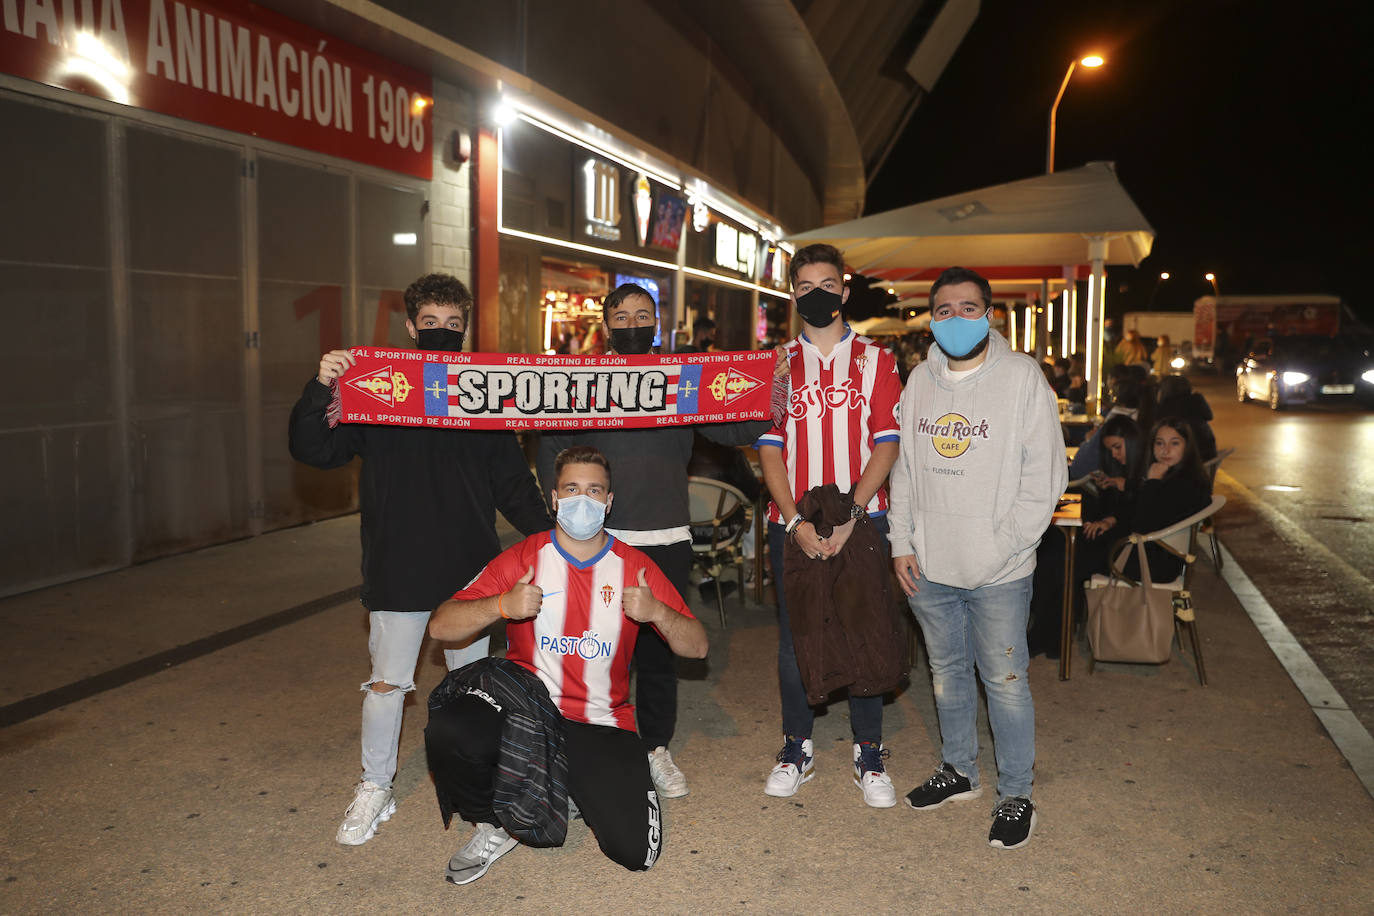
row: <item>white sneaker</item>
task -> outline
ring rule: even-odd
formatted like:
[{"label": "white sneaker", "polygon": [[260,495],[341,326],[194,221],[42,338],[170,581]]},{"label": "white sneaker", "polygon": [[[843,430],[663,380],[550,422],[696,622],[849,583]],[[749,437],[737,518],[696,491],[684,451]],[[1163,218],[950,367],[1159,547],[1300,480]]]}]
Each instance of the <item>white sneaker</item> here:
[{"label": "white sneaker", "polygon": [[689,791],[685,776],[675,763],[666,747],[661,746],[648,753],[649,767],[654,785],[659,795],[664,798],[677,798],[687,795]]},{"label": "white sneaker", "polygon": [[814,775],[813,741],[808,738],[799,741],[791,737],[787,737],[783,748],[777,756],[777,763],[768,776],[765,787],[765,794],[774,797],[790,797],[794,795],[801,784],[810,780]]},{"label": "white sneaker", "polygon": [[503,828],[486,823],[477,823],[475,831],[468,843],[452,856],[445,871],[446,880],[456,885],[462,885],[474,881],[482,876],[496,860],[518,845],[518,841],[510,836]]},{"label": "white sneaker", "polygon": [[864,802],[871,807],[886,808],[895,806],[896,802],[895,790],[889,776],[885,771],[885,759],[889,754],[881,745],[862,749],[860,744],[855,743],[853,747],[855,766],[854,784],[862,789]]},{"label": "white sneaker", "polygon": [[356,788],[354,797],[345,813],[345,817],[336,834],[337,842],[344,845],[363,845],[375,835],[378,825],[391,817],[397,808],[391,789],[382,787],[368,781],[361,781]]}]

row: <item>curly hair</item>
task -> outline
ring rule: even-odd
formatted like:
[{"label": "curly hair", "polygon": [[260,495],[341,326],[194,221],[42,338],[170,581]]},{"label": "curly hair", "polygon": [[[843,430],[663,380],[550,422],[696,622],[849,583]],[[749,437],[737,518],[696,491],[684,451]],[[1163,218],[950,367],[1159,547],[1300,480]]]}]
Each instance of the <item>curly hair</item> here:
[{"label": "curly hair", "polygon": [[444,306],[456,306],[461,310],[465,328],[469,325],[474,298],[463,282],[450,274],[432,273],[421,277],[412,283],[404,292],[404,300],[408,319],[414,323],[422,306],[429,304]]}]

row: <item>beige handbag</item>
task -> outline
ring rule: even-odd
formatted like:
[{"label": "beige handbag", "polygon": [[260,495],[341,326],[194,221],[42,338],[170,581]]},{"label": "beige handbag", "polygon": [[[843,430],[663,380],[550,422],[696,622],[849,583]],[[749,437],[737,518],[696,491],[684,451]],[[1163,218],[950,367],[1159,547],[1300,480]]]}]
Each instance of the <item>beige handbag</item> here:
[{"label": "beige handbag", "polygon": [[1173,589],[1153,587],[1144,542],[1134,544],[1138,554],[1142,581],[1137,585],[1114,574],[1107,586],[1087,589],[1085,595],[1088,617],[1088,636],[1094,660],[1100,661],[1160,664],[1169,659],[1173,640],[1174,594]]}]

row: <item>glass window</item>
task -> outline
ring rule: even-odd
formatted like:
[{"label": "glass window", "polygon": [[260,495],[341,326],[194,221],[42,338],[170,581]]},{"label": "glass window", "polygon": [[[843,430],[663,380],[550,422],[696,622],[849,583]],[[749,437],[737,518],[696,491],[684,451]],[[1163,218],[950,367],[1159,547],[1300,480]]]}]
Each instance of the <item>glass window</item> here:
[{"label": "glass window", "polygon": [[265,528],[275,528],[345,511],[354,505],[351,470],[320,471],[294,461],[288,453],[286,432],[290,412],[307,380],[316,373],[321,353],[353,344],[354,317],[349,310],[349,181],[347,175],[306,164],[259,156],[257,174],[260,357],[261,361]]},{"label": "glass window", "polygon": [[358,203],[358,264],[360,319],[358,344],[410,346],[412,342],[405,328],[404,289],[424,272],[423,246],[425,242],[423,224],[424,194],[418,190],[386,186],[361,180],[357,183]]},{"label": "glass window", "polygon": [[112,365],[106,120],[65,108],[0,97],[0,116],[5,138],[0,145],[0,172],[10,177],[0,185],[0,210],[10,218],[0,220],[0,303],[5,311],[6,383],[0,390],[0,472],[5,480],[7,526],[0,538],[0,592],[12,592],[46,581],[105,568],[120,562],[122,551],[113,465],[118,451],[111,396]]},{"label": "glass window", "polygon": [[226,539],[248,533],[243,396],[245,347],[241,266],[241,157],[240,150],[131,126],[127,130],[129,261],[132,372],[131,417],[134,425],[136,558]]}]

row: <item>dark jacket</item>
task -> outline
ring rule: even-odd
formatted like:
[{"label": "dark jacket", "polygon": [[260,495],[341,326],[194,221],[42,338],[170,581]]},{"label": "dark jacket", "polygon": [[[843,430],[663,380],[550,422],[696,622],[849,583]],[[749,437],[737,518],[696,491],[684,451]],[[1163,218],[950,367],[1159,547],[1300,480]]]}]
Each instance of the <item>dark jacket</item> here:
[{"label": "dark jacket", "polygon": [[[793,538],[788,538],[784,550],[784,586],[798,665],[810,704],[822,703],[830,692],[847,686],[854,696],[875,696],[895,688],[904,674],[905,642],[890,590],[889,544],[866,515],[861,517],[841,553],[827,560],[815,560],[806,556]],[[840,492],[833,483],[809,490],[798,505],[798,511],[816,526],[817,533],[823,536],[850,519],[851,495]]]},{"label": "dark jacket", "polygon": [[[431,693],[427,704],[431,715],[453,700],[466,695],[469,689],[482,691],[502,710],[503,720],[492,807],[501,825],[510,835],[531,846],[561,846],[566,836],[568,805],[568,768],[563,746],[563,717],[551,700],[542,680],[523,666],[503,658],[484,658],[449,673]],[[446,829],[457,807],[436,784],[439,805]]]},{"label": "dark jacket", "polygon": [[1213,417],[1213,412],[1204,397],[1199,392],[1190,392],[1184,395],[1160,400],[1155,411],[1156,419],[1175,417],[1185,420],[1193,432],[1200,459],[1204,462],[1216,457],[1218,451],[1214,432],[1209,425]]},{"label": "dark jacket", "polygon": [[611,471],[611,488],[615,498],[606,520],[606,528],[631,531],[655,531],[687,526],[690,520],[687,467],[692,455],[695,429],[712,441],[731,446],[751,444],[771,427],[769,421],[745,421],[733,423],[641,429],[589,430],[573,433],[543,433],[536,463],[542,494],[547,499],[555,484],[553,469],[556,457],[561,450],[574,445],[591,445],[606,455]]},{"label": "dark jacket", "polygon": [[296,460],[323,469],[341,467],[357,456],[362,458],[359,481],[363,582],[361,601],[370,610],[431,611],[471,581],[501,550],[495,527],[496,510],[526,536],[553,527],[515,435],[504,431],[470,431],[342,423],[331,429],[324,418],[332,390],[312,378],[293,410],[289,422],[289,451]]},{"label": "dark jacket", "polygon": [[[1206,478],[1198,479],[1182,474],[1175,474],[1156,480],[1145,480],[1140,486],[1130,521],[1130,531],[1142,534],[1164,529],[1206,508],[1212,499]],[[1152,581],[1159,583],[1171,582],[1182,573],[1185,562],[1153,542],[1145,546]],[[1140,577],[1138,552],[1132,549],[1124,568],[1126,575],[1137,581]],[[1113,548],[1114,555],[1119,548]]]}]

